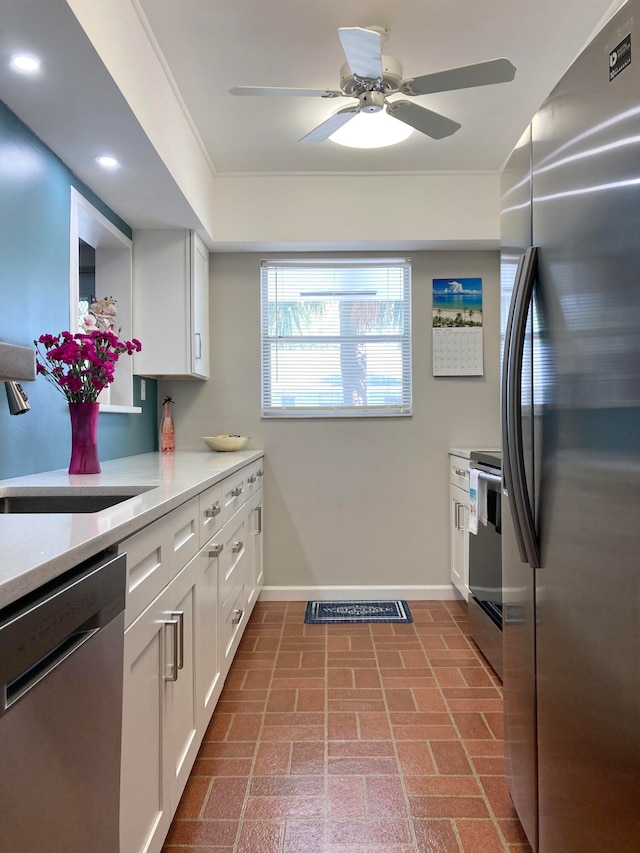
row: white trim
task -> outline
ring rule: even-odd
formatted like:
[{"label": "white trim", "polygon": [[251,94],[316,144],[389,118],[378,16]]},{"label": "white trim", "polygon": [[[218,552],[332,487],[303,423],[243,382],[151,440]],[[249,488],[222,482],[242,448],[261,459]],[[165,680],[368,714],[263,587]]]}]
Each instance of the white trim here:
[{"label": "white trim", "polygon": [[260,601],[298,601],[317,600],[326,601],[335,600],[339,601],[356,600],[392,600],[396,599],[411,600],[457,600],[461,598],[450,583],[442,585],[370,586],[263,586],[259,597]]},{"label": "white trim", "polygon": [[100,403],[100,412],[103,413],[142,413],[142,407],[137,406],[119,405]]}]

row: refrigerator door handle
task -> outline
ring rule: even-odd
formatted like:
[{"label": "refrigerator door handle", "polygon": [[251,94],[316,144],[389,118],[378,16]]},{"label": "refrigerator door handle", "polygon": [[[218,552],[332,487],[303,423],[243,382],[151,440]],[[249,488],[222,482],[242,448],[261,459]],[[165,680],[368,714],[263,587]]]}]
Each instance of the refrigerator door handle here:
[{"label": "refrigerator door handle", "polygon": [[[503,458],[502,470],[505,494],[509,497],[513,492],[511,469],[511,454],[512,438],[509,433],[509,422],[508,413],[510,409],[509,386],[510,388],[509,376],[513,334],[513,321],[516,303],[521,286],[525,254],[519,258],[515,276],[513,290],[505,330],[505,338],[503,350],[503,361],[501,395],[502,442]],[[515,501],[511,500],[510,506],[515,536],[522,562],[528,562],[519,518]]]},{"label": "refrigerator door handle", "polygon": [[518,291],[514,295],[514,310],[509,349],[507,377],[507,407],[506,411],[509,452],[509,468],[512,496],[523,541],[526,558],[532,568],[540,568],[539,545],[535,528],[534,517],[527,487],[522,428],[522,406],[521,402],[523,357],[528,313],[532,298],[537,269],[537,247],[529,247],[525,254]]}]

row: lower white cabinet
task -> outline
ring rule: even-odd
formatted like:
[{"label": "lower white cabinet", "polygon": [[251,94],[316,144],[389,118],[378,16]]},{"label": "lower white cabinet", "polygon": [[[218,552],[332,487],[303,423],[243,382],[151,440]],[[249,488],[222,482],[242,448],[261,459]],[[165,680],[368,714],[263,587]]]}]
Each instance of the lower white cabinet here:
[{"label": "lower white cabinet", "polygon": [[452,583],[466,601],[469,597],[468,544],[469,488],[469,459],[453,454],[449,454],[449,505],[450,527],[450,578]]},{"label": "lower white cabinet", "polygon": [[468,529],[469,493],[458,486],[450,485],[450,573],[451,581],[467,601],[469,596],[468,579]]},{"label": "lower white cabinet", "polygon": [[249,579],[247,600],[248,608],[252,609],[263,585],[263,493],[261,488],[258,493],[253,496],[249,502]]},{"label": "lower white cabinet", "polygon": [[196,739],[197,704],[194,660],[196,600],[200,562],[197,556],[172,580],[166,588],[125,631],[125,648],[121,796],[121,853],[153,853],[160,850],[195,757],[198,746]]},{"label": "lower white cabinet", "polygon": [[222,689],[223,681],[221,669],[219,633],[219,602],[218,583],[220,559],[221,555],[219,548],[215,543],[207,543],[199,555],[201,567],[201,573],[196,600],[196,620],[195,624],[196,634],[196,680],[198,711],[197,716],[197,728],[199,734],[204,734]]},{"label": "lower white cabinet", "polygon": [[[122,853],[159,853],[250,614],[263,583],[262,536],[263,493],[261,480],[256,480],[256,491],[247,490],[244,502],[234,506],[233,514],[219,527],[208,522],[217,518],[226,486],[226,481],[190,501],[189,524],[184,525],[185,508],[180,507],[128,540],[132,553],[140,551],[139,565],[157,565],[160,544],[173,529],[199,531],[200,550],[182,566],[174,566],[175,575],[143,610],[140,596],[130,596],[135,615],[129,615],[125,643],[120,837]],[[192,512],[193,501],[199,505],[199,515]],[[235,472],[234,480],[242,479],[242,472]],[[246,469],[251,477],[254,464]],[[262,459],[256,469],[262,473]],[[120,550],[127,550],[125,541]]]}]

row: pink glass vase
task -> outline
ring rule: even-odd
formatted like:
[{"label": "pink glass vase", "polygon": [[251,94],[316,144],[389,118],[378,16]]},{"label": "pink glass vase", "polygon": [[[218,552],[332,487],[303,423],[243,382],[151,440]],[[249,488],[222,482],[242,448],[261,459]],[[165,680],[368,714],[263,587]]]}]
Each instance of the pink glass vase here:
[{"label": "pink glass vase", "polygon": [[99,406],[99,402],[69,402],[69,409],[71,424],[71,456],[68,474],[87,474],[100,473],[101,469],[98,457],[97,439]]}]

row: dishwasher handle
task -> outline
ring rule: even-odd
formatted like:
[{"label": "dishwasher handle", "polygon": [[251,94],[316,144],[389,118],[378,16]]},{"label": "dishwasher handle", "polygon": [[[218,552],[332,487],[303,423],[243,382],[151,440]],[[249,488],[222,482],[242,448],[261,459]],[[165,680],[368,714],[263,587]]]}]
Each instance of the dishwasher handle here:
[{"label": "dishwasher handle", "polygon": [[10,708],[124,610],[126,574],[126,555],[108,552],[89,560],[0,611],[0,717],[8,712]]}]

